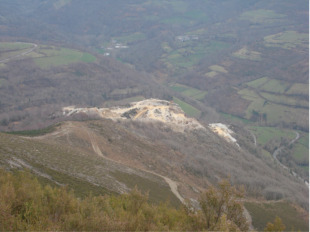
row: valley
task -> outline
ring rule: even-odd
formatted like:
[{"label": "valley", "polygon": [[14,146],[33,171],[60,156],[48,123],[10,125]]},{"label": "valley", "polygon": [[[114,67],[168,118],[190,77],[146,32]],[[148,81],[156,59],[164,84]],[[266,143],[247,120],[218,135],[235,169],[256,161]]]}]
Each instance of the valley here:
[{"label": "valley", "polygon": [[97,196],[127,194],[136,187],[144,194],[148,194],[148,203],[158,205],[167,202],[174,208],[183,207],[185,203],[197,209],[201,195],[225,178],[234,186],[243,186],[245,193],[244,205],[248,212],[248,222],[252,221],[252,229],[263,230],[268,222],[273,222],[276,215],[281,217],[287,229],[307,230],[309,213],[309,122],[309,4],[302,0],[262,0],[198,1],[132,0],[128,1],[30,0],[25,4],[18,0],[3,0],[0,4],[0,168],[13,173],[17,170],[25,170],[37,177],[40,183],[72,189],[78,197],[84,199],[91,193]]}]

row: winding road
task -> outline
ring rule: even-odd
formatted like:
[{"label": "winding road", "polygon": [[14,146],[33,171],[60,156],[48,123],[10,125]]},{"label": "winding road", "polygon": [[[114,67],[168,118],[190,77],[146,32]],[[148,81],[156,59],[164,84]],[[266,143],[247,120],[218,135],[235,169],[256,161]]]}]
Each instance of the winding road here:
[{"label": "winding road", "polygon": [[[292,173],[292,175],[296,177],[300,180],[304,182],[307,185],[305,186],[309,186],[309,183],[305,180],[296,174],[295,172],[291,171],[291,169],[280,162],[277,157],[286,146],[280,146],[279,148],[275,150],[272,156],[273,156],[273,157],[280,166],[285,169]],[[293,144],[300,138],[300,134],[298,132],[294,132],[296,133],[296,137],[292,140],[291,140],[287,146],[289,146]]]},{"label": "winding road", "polygon": [[33,45],[33,47],[19,54],[15,55],[11,57],[10,57],[0,60],[0,63],[5,63],[11,60],[19,57],[24,56],[34,51],[38,46],[37,44],[33,43],[26,43],[29,44]]},{"label": "winding road", "polygon": [[[138,170],[155,175],[164,179],[165,181],[169,186],[172,192],[183,204],[185,203],[184,199],[180,194],[178,191],[178,183],[165,176],[163,176],[157,173],[143,169],[139,168]],[[121,164],[123,164],[122,163],[109,158],[103,155],[96,141],[92,132],[89,132],[87,129],[87,132],[89,136],[92,147],[95,153],[100,156],[107,160]]]}]

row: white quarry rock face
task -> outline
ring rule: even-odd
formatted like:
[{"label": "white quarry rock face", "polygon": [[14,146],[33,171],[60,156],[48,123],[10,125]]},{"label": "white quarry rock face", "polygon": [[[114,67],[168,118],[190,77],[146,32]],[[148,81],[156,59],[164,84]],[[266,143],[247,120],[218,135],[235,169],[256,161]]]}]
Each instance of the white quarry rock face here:
[{"label": "white quarry rock face", "polygon": [[193,130],[200,129],[205,130],[205,127],[200,124],[196,119],[186,117],[182,109],[176,104],[168,101],[156,99],[147,99],[145,100],[131,103],[129,107],[123,107],[101,108],[77,108],[74,106],[63,107],[63,115],[67,116],[71,116],[83,113],[90,117],[94,116],[97,117],[112,119],[112,120],[123,119],[145,121],[159,121],[167,125],[175,131],[182,132],[186,130]]},{"label": "white quarry rock face", "polygon": [[239,147],[239,144],[238,144],[236,139],[231,135],[235,133],[226,125],[221,123],[212,123],[214,124],[209,124],[209,128],[215,133],[224,138],[229,142],[234,143]]}]

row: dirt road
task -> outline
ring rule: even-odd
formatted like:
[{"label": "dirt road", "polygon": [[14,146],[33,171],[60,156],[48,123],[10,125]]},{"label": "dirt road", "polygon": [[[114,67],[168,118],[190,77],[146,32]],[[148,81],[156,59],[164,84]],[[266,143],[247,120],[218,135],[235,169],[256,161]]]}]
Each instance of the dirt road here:
[{"label": "dirt road", "polygon": [[38,46],[37,44],[31,43],[27,43],[33,45],[33,47],[24,52],[21,53],[5,59],[0,60],[0,63],[5,63],[13,59],[26,55],[34,51]]},{"label": "dirt road", "polygon": [[[164,179],[165,181],[169,186],[173,194],[183,203],[185,202],[183,197],[182,197],[178,191],[178,183],[165,176],[163,176],[154,172],[143,169],[140,168],[139,170],[143,172],[149,173],[155,175]],[[109,158],[103,155],[99,147],[93,134],[93,133],[86,129],[89,136],[90,141],[93,149],[96,154],[102,157],[107,160],[117,163],[122,164],[122,163]]]}]

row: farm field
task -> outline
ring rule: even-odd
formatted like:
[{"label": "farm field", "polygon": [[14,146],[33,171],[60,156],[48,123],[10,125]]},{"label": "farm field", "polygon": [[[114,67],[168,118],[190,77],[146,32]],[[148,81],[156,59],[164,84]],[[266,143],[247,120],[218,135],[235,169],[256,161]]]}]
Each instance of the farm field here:
[{"label": "farm field", "polygon": [[272,103],[262,98],[253,90],[247,89],[243,89],[238,92],[244,99],[252,101],[251,102],[246,111],[246,118],[249,119],[252,117],[254,111],[267,114],[267,123],[276,124],[282,121],[288,123],[292,123],[296,122],[296,124],[307,129],[308,125],[308,110],[306,109],[291,107],[279,104]]},{"label": "farm field", "polygon": [[202,91],[198,89],[194,88],[184,85],[176,83],[176,84],[169,85],[169,88],[173,90],[174,91],[179,92],[189,97],[194,99],[199,100],[203,99],[204,97],[207,93],[207,91]]},{"label": "farm field", "polygon": [[191,117],[198,117],[201,113],[201,111],[200,111],[194,107],[183,101],[175,97],[173,97],[173,101],[179,105],[185,113],[186,114]]},{"label": "farm field", "polygon": [[308,48],[309,35],[304,33],[299,33],[295,31],[287,31],[272,35],[271,35],[264,37],[265,45],[265,46],[270,47],[268,46],[275,47],[280,47],[286,49],[293,49],[298,47],[303,48]]},{"label": "farm field", "polygon": [[252,217],[253,222],[253,226],[259,231],[263,231],[266,226],[267,222],[273,222],[276,216],[281,218],[286,227],[285,231],[308,231],[308,225],[307,220],[302,219],[308,215],[302,215],[298,209],[297,209],[289,203],[284,201],[280,201],[278,202],[263,203],[249,202],[245,202],[245,206],[248,211]]},{"label": "farm field", "polygon": [[36,58],[34,59],[35,63],[41,67],[46,69],[55,66],[66,65],[77,62],[84,62],[88,63],[90,62],[94,62],[96,59],[93,55],[76,50],[66,48],[62,48],[50,47],[40,46],[40,47],[37,52],[37,53],[42,54],[44,55],[42,57]]},{"label": "farm field", "polygon": [[296,136],[295,132],[290,130],[285,129],[281,129],[273,127],[269,127],[251,126],[246,127],[255,134],[257,138],[257,143],[262,146],[262,147],[266,145],[270,140],[275,139],[280,141],[282,139],[280,138],[285,138],[289,140],[291,140],[295,138]]},{"label": "farm field", "polygon": [[[163,55],[162,59],[164,63],[168,63],[168,66],[171,65],[175,68],[187,68],[185,69],[191,68],[195,65],[199,63],[200,60],[206,56],[212,55],[212,54],[228,47],[229,47],[229,44],[223,42],[217,41],[211,41],[204,43],[201,42],[203,41],[188,41],[181,45],[183,46],[167,54]],[[171,50],[167,49],[165,50],[169,51]]]},{"label": "farm field", "polygon": [[256,51],[249,50],[247,47],[243,47],[243,48],[233,53],[233,56],[240,59],[243,59],[255,61],[260,61],[261,59],[261,53]]},{"label": "farm field", "polygon": [[289,89],[292,84],[284,81],[273,79],[272,79],[268,77],[263,77],[247,83],[245,83],[249,86],[263,91],[275,93],[284,93]]},{"label": "farm field", "polygon": [[273,23],[283,19],[286,16],[283,14],[279,14],[272,10],[260,9],[256,10],[253,10],[244,12],[240,17],[241,20],[246,20],[250,21],[254,23]]}]

